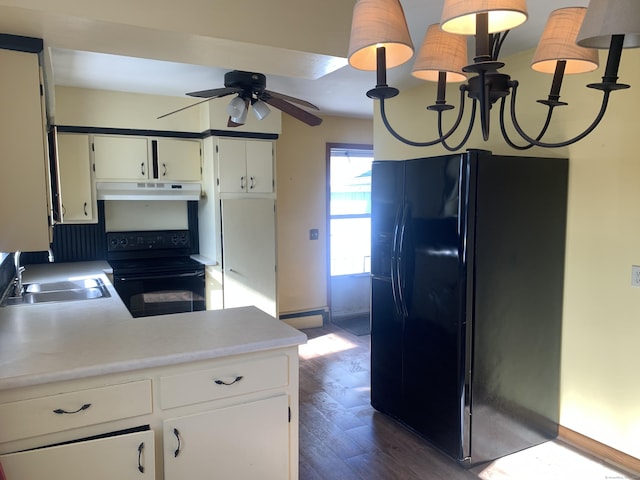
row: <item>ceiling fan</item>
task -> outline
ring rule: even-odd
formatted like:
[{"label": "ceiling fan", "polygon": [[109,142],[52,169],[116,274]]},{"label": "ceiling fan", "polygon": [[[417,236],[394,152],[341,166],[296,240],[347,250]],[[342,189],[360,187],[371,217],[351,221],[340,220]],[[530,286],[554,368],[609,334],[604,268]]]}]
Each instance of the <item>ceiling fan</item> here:
[{"label": "ceiling fan", "polygon": [[187,93],[191,97],[205,98],[205,100],[162,115],[158,119],[162,118],[211,100],[233,94],[238,94],[230,103],[227,108],[229,114],[228,127],[236,127],[244,124],[249,109],[251,106],[256,116],[260,120],[268,115],[270,105],[295,118],[311,126],[319,125],[323,119],[299,107],[305,107],[310,109],[319,110],[316,106],[307,101],[272,91],[266,89],[266,75],[258,73],[234,70],[224,74],[224,87]]}]

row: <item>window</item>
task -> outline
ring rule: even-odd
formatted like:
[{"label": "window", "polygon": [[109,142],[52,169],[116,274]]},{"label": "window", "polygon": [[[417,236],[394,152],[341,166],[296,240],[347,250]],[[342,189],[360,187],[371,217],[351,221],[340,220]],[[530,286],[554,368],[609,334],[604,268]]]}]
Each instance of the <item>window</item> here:
[{"label": "window", "polygon": [[371,189],[371,166],[373,159],[373,149],[349,148],[339,148],[331,147],[330,152],[329,178],[330,184],[329,226],[330,232],[330,276],[361,274],[370,272],[370,255]]}]

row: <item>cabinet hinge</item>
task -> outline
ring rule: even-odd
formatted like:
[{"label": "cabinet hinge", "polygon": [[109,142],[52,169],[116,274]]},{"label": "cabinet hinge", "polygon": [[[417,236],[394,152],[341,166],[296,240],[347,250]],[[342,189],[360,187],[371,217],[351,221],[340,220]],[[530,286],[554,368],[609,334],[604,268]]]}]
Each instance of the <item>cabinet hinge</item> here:
[{"label": "cabinet hinge", "polygon": [[288,407],[288,422],[291,423],[291,409],[292,408]]},{"label": "cabinet hinge", "polygon": [[216,182],[217,186],[221,185],[220,184],[220,179],[218,178],[217,177]]}]

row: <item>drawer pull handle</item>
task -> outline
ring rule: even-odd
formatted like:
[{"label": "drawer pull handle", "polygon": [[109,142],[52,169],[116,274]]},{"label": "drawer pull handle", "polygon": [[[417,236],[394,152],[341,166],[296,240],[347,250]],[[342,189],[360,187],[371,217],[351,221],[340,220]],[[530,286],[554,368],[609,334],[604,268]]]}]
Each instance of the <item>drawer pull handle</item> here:
[{"label": "drawer pull handle", "polygon": [[229,382],[225,382],[222,380],[214,380],[215,383],[219,385],[225,385],[229,386],[234,384],[238,382],[243,379],[243,376],[237,376],[233,381]]},{"label": "drawer pull handle", "polygon": [[174,427],[173,432],[177,440],[177,448],[174,452],[174,458],[178,456],[180,454],[181,446],[180,434],[176,427],[175,429]]},{"label": "drawer pull handle", "polygon": [[141,458],[144,447],[144,442],[143,442],[139,445],[138,450],[138,471],[139,469],[140,473],[144,473],[144,468],[141,463]]},{"label": "drawer pull handle", "polygon": [[53,410],[54,413],[59,414],[74,414],[86,410],[90,407],[91,407],[91,403],[88,403],[83,405],[78,409],[74,411],[67,411],[63,409],[57,409]]}]

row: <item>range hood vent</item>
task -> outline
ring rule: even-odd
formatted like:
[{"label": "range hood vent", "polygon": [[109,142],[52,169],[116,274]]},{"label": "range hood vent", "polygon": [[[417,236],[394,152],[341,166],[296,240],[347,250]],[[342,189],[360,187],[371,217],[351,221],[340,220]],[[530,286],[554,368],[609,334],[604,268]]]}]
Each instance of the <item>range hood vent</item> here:
[{"label": "range hood vent", "polygon": [[96,182],[97,200],[199,200],[201,193],[201,185],[197,183],[144,182]]}]

